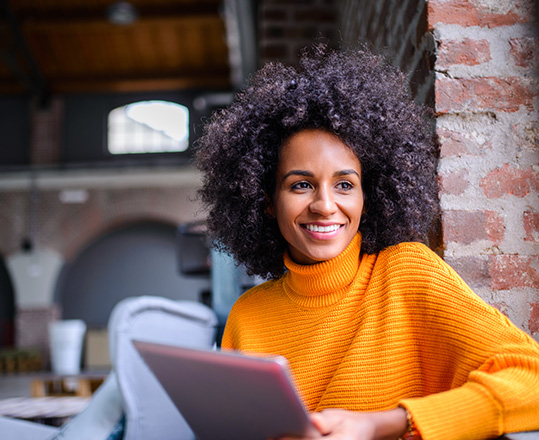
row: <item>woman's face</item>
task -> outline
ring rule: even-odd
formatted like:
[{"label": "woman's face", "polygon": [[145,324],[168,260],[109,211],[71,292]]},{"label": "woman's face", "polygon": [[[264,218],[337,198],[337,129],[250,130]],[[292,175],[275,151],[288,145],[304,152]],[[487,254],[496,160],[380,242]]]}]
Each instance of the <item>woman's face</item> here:
[{"label": "woman's face", "polygon": [[281,232],[288,244],[291,258],[298,264],[312,264],[336,257],[345,249],[357,233],[363,209],[363,194],[361,186],[361,165],[354,153],[336,136],[325,131],[317,129],[308,129],[297,133],[287,139],[281,148],[279,161],[276,174],[276,187],[273,201],[268,208],[268,213],[275,217]]}]

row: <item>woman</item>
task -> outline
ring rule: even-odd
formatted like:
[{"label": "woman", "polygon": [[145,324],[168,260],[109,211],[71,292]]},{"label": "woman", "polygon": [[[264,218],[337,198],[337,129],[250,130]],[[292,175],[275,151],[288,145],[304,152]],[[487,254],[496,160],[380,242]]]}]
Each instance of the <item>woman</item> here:
[{"label": "woman", "polygon": [[338,53],[319,46],[303,54],[299,68],[270,64],[261,69],[229,108],[215,115],[206,126],[197,151],[197,164],[205,175],[201,195],[209,209],[208,226],[218,245],[235,256],[250,272],[270,279],[242,295],[231,310],[222,341],[223,348],[284,355],[289,361],[299,390],[319,430],[331,439],[395,439],[400,438],[453,439],[494,438],[505,432],[539,429],[539,345],[476,295],[449,266],[419,241],[424,239],[437,214],[436,143],[425,110],[414,104],[408,95],[404,76],[379,58],[365,51]]}]

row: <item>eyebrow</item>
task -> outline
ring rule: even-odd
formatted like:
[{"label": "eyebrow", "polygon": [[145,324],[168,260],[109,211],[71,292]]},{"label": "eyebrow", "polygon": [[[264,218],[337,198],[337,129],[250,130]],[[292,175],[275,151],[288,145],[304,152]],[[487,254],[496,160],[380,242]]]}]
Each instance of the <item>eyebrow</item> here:
[{"label": "eyebrow", "polygon": [[[283,180],[284,180],[290,176],[295,176],[314,177],[314,174],[312,172],[304,170],[292,170],[288,172],[283,176]],[[358,172],[352,169],[344,169],[334,173],[334,176],[344,176],[354,174],[359,178],[361,178]]]}]

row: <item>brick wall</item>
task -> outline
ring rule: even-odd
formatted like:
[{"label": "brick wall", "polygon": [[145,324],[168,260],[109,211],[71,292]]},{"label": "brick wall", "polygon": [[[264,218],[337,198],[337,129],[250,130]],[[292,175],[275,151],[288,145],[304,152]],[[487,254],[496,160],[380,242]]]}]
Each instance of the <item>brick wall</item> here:
[{"label": "brick wall", "polygon": [[[68,262],[78,255],[80,251],[105,233],[113,229],[129,223],[146,220],[174,224],[184,223],[195,219],[198,207],[193,201],[196,195],[194,186],[168,185],[161,186],[115,187],[91,188],[87,190],[87,200],[83,203],[63,203],[61,199],[62,188],[48,188],[40,190],[37,197],[36,217],[38,226],[35,232],[35,246],[56,250]],[[29,204],[27,191],[18,190],[14,191],[0,191],[0,254],[8,256],[20,249],[21,241],[27,236],[29,217]]]},{"label": "brick wall", "polygon": [[428,22],[437,43],[435,94],[435,108],[437,115],[437,131],[441,141],[440,174],[443,237],[446,261],[453,265],[483,298],[503,311],[518,325],[539,340],[539,174],[539,160],[537,148],[539,92],[537,78],[539,43],[532,0],[503,1],[495,0],[429,0],[428,5]]},{"label": "brick wall", "polygon": [[346,45],[354,46],[366,43],[373,51],[387,55],[393,63],[407,73],[412,93],[417,101],[432,106],[434,102],[434,59],[435,45],[433,35],[429,32],[427,18],[427,2],[423,0],[381,0],[377,1],[365,0],[342,0],[342,5],[340,9],[340,22],[342,38]]},{"label": "brick wall", "polygon": [[16,315],[15,329],[16,327],[15,342],[16,346],[20,349],[30,348],[38,351],[42,361],[41,365],[36,365],[37,369],[42,369],[47,367],[49,358],[50,348],[50,343],[48,333],[48,328],[50,323],[60,318],[61,312],[56,304],[49,307],[18,309]]},{"label": "brick wall", "polygon": [[299,50],[318,39],[328,42],[332,46],[336,45],[339,37],[337,24],[338,18],[339,2],[332,0],[260,0],[259,5],[259,61],[261,65],[271,61],[278,61],[290,64],[296,64]]},{"label": "brick wall", "polygon": [[444,257],[485,300],[499,308],[519,326],[539,340],[539,219],[538,192],[539,188],[537,140],[537,112],[539,103],[537,78],[539,45],[533,0],[450,0],[406,1],[386,0],[375,2],[364,0],[345,0],[341,16],[343,35],[348,42],[366,41],[375,50],[388,54],[395,64],[407,72],[411,88],[417,100],[431,105],[437,114],[436,129],[441,141],[439,176],[441,185],[442,229],[442,245]]}]

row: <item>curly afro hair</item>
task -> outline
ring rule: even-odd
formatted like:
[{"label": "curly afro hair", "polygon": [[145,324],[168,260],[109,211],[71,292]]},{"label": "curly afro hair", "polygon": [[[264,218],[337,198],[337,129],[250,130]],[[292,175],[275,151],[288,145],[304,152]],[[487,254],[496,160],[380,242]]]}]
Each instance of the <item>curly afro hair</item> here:
[{"label": "curly afro hair", "polygon": [[381,57],[364,50],[334,51],[321,44],[303,50],[298,68],[271,62],[257,72],[228,108],[215,113],[207,123],[196,147],[195,162],[203,174],[203,184],[198,194],[208,209],[207,225],[210,235],[220,249],[232,254],[237,262],[245,265],[249,274],[274,279],[284,274],[283,254],[287,246],[275,219],[266,214],[267,198],[271,200],[275,189],[275,177],[280,148],[288,137],[304,129],[323,129],[336,135],[357,155],[362,167],[362,187],[365,197],[365,212],[358,227],[362,237],[362,253],[376,253],[388,246],[405,241],[422,241],[438,213],[437,182],[436,176],[437,144],[427,109],[414,103],[409,94],[405,76]]}]

